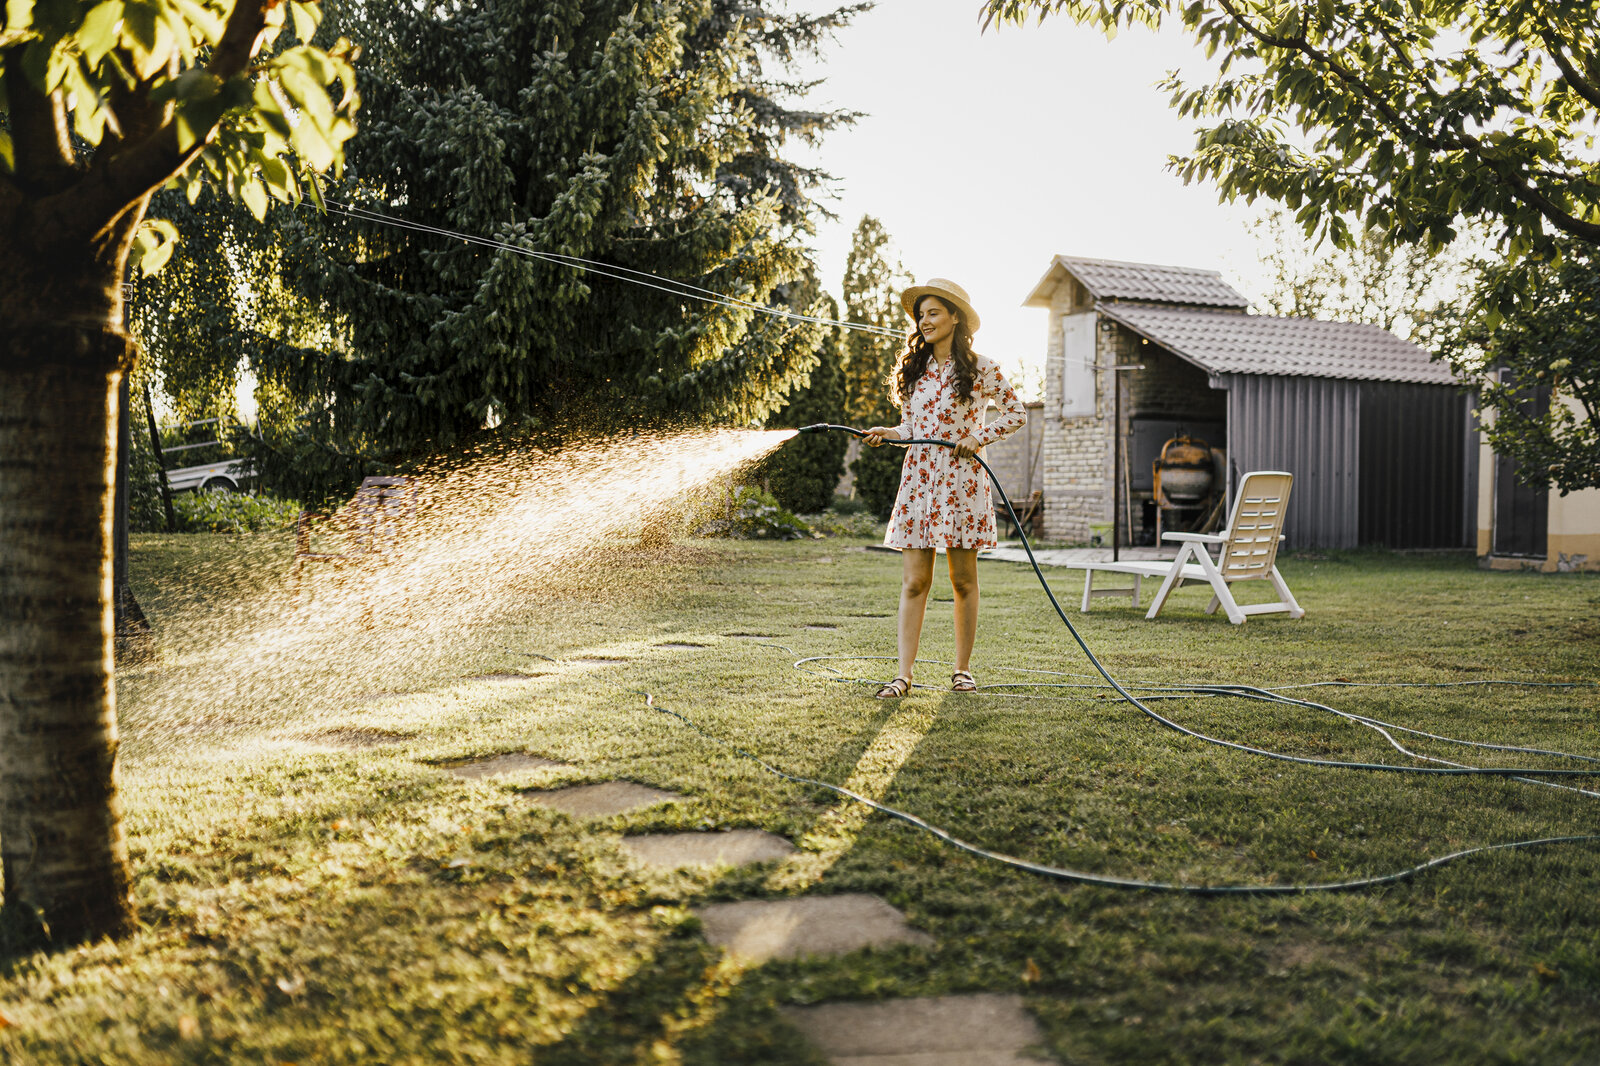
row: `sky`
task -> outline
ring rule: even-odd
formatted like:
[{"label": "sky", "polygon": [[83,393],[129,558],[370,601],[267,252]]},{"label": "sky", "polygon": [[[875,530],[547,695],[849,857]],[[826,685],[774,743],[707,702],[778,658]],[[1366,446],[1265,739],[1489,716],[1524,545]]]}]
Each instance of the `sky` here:
[{"label": "sky", "polygon": [[[1177,31],[1126,30],[1114,40],[1065,18],[980,32],[980,0],[883,0],[843,32],[821,61],[802,70],[825,80],[808,101],[868,113],[856,126],[829,134],[819,149],[800,156],[838,176],[837,199],[827,204],[840,218],[821,227],[815,241],[824,285],[838,295],[851,232],[864,213],[882,220],[909,271],[919,278],[946,277],[966,287],[983,322],[975,346],[1016,376],[1024,364],[1042,363],[1047,313],[1020,305],[1059,254],[1217,269],[1249,297],[1260,288],[1253,241],[1244,230],[1264,206],[1222,205],[1210,184],[1186,185],[1167,169],[1167,157],[1193,148],[1195,123],[1178,117],[1156,84],[1173,68],[1192,80],[1209,80],[1210,63],[1188,37]],[[830,6],[811,0],[793,0],[791,10],[820,10]]]}]

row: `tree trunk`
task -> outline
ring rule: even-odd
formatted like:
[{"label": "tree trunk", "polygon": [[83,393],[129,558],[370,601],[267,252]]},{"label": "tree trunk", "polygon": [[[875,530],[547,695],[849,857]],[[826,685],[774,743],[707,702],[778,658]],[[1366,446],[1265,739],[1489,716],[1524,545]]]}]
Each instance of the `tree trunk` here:
[{"label": "tree trunk", "polygon": [[131,924],[128,869],[116,774],[117,731],[112,680],[112,520],[119,388],[127,367],[129,345],[123,335],[88,325],[14,332],[0,344],[0,665],[0,845],[6,926],[60,944],[125,932]]}]

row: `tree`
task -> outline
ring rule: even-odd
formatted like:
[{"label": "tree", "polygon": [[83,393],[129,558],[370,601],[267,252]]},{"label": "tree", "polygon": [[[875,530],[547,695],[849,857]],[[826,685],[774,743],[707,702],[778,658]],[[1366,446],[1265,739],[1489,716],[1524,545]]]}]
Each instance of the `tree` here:
[{"label": "tree", "polygon": [[1600,251],[1570,241],[1556,262],[1531,255],[1515,262],[1486,265],[1462,327],[1443,351],[1458,375],[1478,385],[1480,405],[1495,410],[1493,420],[1485,420],[1485,432],[1494,450],[1515,460],[1519,477],[1533,484],[1550,485],[1564,494],[1578,489],[1600,487]]},{"label": "tree", "polygon": [[1455,238],[1460,217],[1491,220],[1513,258],[1533,248],[1551,251],[1559,233],[1590,245],[1600,241],[1600,178],[1588,143],[1600,104],[1600,9],[1593,0],[1548,0],[1540,3],[1476,4],[1455,0],[1349,0],[985,0],[988,23],[1060,14],[1107,31],[1177,19],[1209,53],[1222,53],[1216,81],[1194,89],[1170,77],[1173,104],[1184,117],[1216,121],[1200,131],[1195,151],[1172,162],[1184,179],[1212,178],[1227,198],[1263,196],[1288,205],[1309,234],[1321,231],[1342,247],[1353,243],[1350,215],[1391,243],[1423,243],[1435,250]]},{"label": "tree", "polygon": [[[775,292],[802,276],[811,174],[774,155],[786,136],[817,135],[849,115],[792,112],[776,102],[782,86],[762,73],[758,60],[777,46],[807,49],[853,9],[799,22],[771,17],[762,4],[678,0],[642,6],[630,0],[545,1],[374,7],[354,29],[369,46],[371,73],[362,84],[369,130],[352,150],[346,183],[330,195],[373,214],[289,219],[288,275],[337,327],[328,345],[259,342],[258,374],[304,402],[304,425],[339,454],[396,461],[417,448],[442,449],[479,435],[609,430],[662,422],[759,421],[814,367],[823,329],[817,324],[763,314]],[[487,246],[436,232],[406,232],[384,220],[503,243]],[[733,296],[738,302],[703,301],[706,292]]]},{"label": "tree", "polygon": [[[803,435],[785,444],[764,466],[773,494],[785,508],[805,514],[826,509],[833,501],[835,489],[843,472],[849,438],[840,432]],[[819,349],[817,366],[793,392],[789,401],[765,422],[769,428],[794,428],[817,423],[839,423],[844,417],[845,389],[840,326],[827,328]],[[818,316],[836,320],[840,314],[835,300],[826,296],[817,304],[805,299],[816,291],[814,284],[802,287],[796,298],[805,301]]]},{"label": "tree", "polygon": [[1265,269],[1265,288],[1257,303],[1272,315],[1363,322],[1377,325],[1432,351],[1440,325],[1455,320],[1449,311],[1462,303],[1475,280],[1474,268],[1466,256],[1447,248],[1435,254],[1417,245],[1392,246],[1371,230],[1358,230],[1355,243],[1345,248],[1317,247],[1305,239],[1284,211],[1272,209],[1250,226],[1260,263]]},{"label": "tree", "polygon": [[[1474,4],[1456,0],[1352,0],[985,0],[986,23],[1061,14],[1105,30],[1177,19],[1210,54],[1222,53],[1215,81],[1195,89],[1172,75],[1165,84],[1180,115],[1213,123],[1199,131],[1195,150],[1171,163],[1186,180],[1214,180],[1225,199],[1266,197],[1289,206],[1308,235],[1323,235],[1344,249],[1356,244],[1359,232],[1390,248],[1417,243],[1435,252],[1458,238],[1463,218],[1491,227],[1511,264],[1493,287],[1500,304],[1526,306],[1532,292],[1511,289],[1512,281],[1532,278],[1513,264],[1532,251],[1554,262],[1562,245],[1600,245],[1600,168],[1594,166],[1593,133],[1600,106],[1600,5],[1594,0],[1546,0],[1538,3]],[[1507,444],[1528,424],[1512,415],[1496,435]],[[1539,452],[1541,436],[1536,432],[1521,445]]]},{"label": "tree", "polygon": [[125,931],[130,925],[127,864],[117,791],[117,732],[111,676],[111,516],[119,389],[134,357],[123,323],[122,280],[132,254],[146,273],[158,269],[173,247],[171,224],[145,222],[152,192],[174,179],[195,193],[208,178],[262,215],[270,197],[296,198],[315,171],[335,166],[353,129],[354,81],[347,42],[326,50],[304,43],[262,56],[289,18],[303,43],[315,32],[320,12],[315,4],[212,0],[146,0],[138,4],[11,0],[0,33],[0,322],[0,552],[0,844],[6,926],[61,943]]},{"label": "tree", "polygon": [[[903,342],[896,336],[910,326],[900,302],[900,293],[912,283],[899,261],[889,262],[891,238],[879,220],[864,215],[853,233],[843,281],[846,320],[882,331],[851,330],[845,336],[846,413],[850,423],[860,427],[899,424],[900,411],[893,401],[892,369]],[[857,493],[877,517],[886,518],[896,497],[904,450],[891,446],[874,449],[862,448],[851,466]]]}]

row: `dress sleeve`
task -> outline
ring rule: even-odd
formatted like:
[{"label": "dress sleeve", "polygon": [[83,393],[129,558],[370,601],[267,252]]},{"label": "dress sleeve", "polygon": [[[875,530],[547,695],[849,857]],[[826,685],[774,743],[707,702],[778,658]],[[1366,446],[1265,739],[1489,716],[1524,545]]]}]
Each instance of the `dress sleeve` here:
[{"label": "dress sleeve", "polygon": [[1027,420],[1026,408],[996,362],[986,361],[982,368],[976,390],[983,397],[994,402],[999,409],[998,417],[973,435],[985,446],[1005,438],[1024,426]]},{"label": "dress sleeve", "polygon": [[903,440],[913,437],[912,427],[911,398],[906,398],[900,406],[902,417],[900,423],[895,427],[896,438]]}]

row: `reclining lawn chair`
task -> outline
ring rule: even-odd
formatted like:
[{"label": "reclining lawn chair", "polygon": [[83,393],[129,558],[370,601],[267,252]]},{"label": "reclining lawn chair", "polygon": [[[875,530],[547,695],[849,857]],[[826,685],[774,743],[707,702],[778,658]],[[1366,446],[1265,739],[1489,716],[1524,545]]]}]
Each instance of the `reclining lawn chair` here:
[{"label": "reclining lawn chair", "polygon": [[313,551],[311,541],[314,523],[326,517],[309,511],[301,511],[297,518],[294,563],[294,596],[297,603],[300,599],[302,568],[306,561],[325,561],[338,563],[398,557],[401,551],[404,527],[414,517],[416,504],[415,484],[411,478],[398,476],[382,477],[365,477],[350,504],[333,517],[330,524],[345,527],[349,536],[349,551],[340,553]]},{"label": "reclining lawn chair", "polygon": [[[1143,577],[1165,578],[1146,615],[1147,620],[1156,618],[1171,592],[1187,581],[1207,581],[1214,592],[1206,613],[1214,613],[1220,605],[1232,624],[1242,624],[1248,615],[1285,612],[1295,619],[1305,615],[1274,564],[1294,475],[1285,472],[1267,471],[1248,473],[1241,482],[1227,529],[1215,534],[1164,532],[1163,540],[1182,543],[1174,561],[1129,561],[1075,564],[1087,568],[1081,610],[1088,612],[1092,598],[1127,595],[1136,607]],[[1233,583],[1251,580],[1269,580],[1280,598],[1274,602],[1239,606],[1229,589]],[[1093,589],[1094,573],[1099,571],[1134,575],[1132,588]],[[1207,548],[1220,545],[1220,554],[1214,560]]]}]

